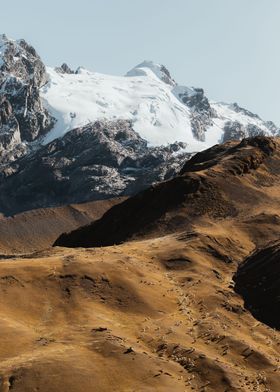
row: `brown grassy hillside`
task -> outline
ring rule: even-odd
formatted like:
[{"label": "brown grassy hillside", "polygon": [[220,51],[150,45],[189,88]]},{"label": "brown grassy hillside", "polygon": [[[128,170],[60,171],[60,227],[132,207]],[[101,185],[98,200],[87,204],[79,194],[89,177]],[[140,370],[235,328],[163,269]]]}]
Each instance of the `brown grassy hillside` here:
[{"label": "brown grassy hillside", "polygon": [[[262,258],[259,253],[280,238],[280,145],[277,139],[257,138],[238,143],[232,142],[220,147],[215,147],[193,158],[176,179],[157,185],[109,210],[101,220],[71,234],[61,236],[57,243],[69,246],[50,248],[32,255],[2,258],[0,264],[0,392],[27,392],[32,391],[53,392],[113,391],[118,392],[186,391],[213,392],[280,392],[280,332],[268,326],[252,316],[250,307],[238,293],[245,296],[257,288],[259,281],[259,271],[254,268]],[[273,284],[260,286],[270,289],[278,280],[277,257],[266,263],[265,275]],[[277,295],[269,297],[275,313],[280,310]],[[252,268],[253,272],[251,281],[245,273]],[[277,253],[265,251],[268,257]]]},{"label": "brown grassy hillside", "polygon": [[9,217],[0,217],[0,253],[7,254],[14,254],[29,253],[49,247],[62,232],[72,230],[98,219],[110,208],[114,205],[125,199],[123,198],[117,198],[109,200],[104,200],[66,206],[32,210]]}]

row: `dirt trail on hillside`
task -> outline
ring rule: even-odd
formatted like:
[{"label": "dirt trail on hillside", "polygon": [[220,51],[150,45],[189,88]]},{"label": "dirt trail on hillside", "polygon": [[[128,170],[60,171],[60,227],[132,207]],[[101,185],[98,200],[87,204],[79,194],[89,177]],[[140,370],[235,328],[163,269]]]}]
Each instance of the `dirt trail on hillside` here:
[{"label": "dirt trail on hillside", "polygon": [[[252,282],[242,275],[263,258],[252,256],[280,239],[280,147],[278,139],[256,138],[241,144],[232,142],[200,154],[187,163],[181,175],[176,179],[156,185],[144,192],[112,208],[98,221],[82,229],[61,237],[57,242],[69,246],[48,248],[32,254],[17,256],[2,256],[0,262],[0,392],[82,392],[86,391],[145,392],[195,391],[204,392],[280,392],[280,333],[253,317],[248,306],[237,293],[233,279],[238,269],[241,275],[237,292],[249,295],[258,285],[258,273],[254,273]],[[272,309],[279,309],[277,298],[266,296],[266,300],[275,301]],[[276,257],[268,266],[278,265]],[[254,264],[244,264],[245,258]],[[269,270],[268,278],[274,273]]]}]

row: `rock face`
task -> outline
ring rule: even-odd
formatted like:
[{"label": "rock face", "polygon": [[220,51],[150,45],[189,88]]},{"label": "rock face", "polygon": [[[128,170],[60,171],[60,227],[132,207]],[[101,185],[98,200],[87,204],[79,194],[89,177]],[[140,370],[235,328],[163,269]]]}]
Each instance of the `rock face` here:
[{"label": "rock face", "polygon": [[235,287],[235,291],[243,297],[245,306],[253,315],[257,319],[273,328],[280,329],[280,320],[279,316],[280,306],[280,287],[279,283],[280,269],[280,241],[268,247],[261,250],[258,250],[245,260],[239,268],[234,278],[236,283]]},{"label": "rock face", "polygon": [[8,39],[4,34],[0,38],[0,81],[1,119],[0,130],[1,136],[11,132],[10,136],[0,137],[0,148],[7,150],[12,148],[23,141],[30,142],[35,140],[40,136],[45,134],[52,126],[54,121],[42,104],[40,96],[40,89],[47,81],[47,76],[44,65],[32,46],[28,45],[24,40],[15,41]]},{"label": "rock face", "polygon": [[[264,130],[253,124],[249,124],[246,126],[242,125],[240,122],[236,121],[230,121],[226,122],[224,127],[223,142],[226,142],[230,140],[241,140],[244,138],[259,136],[264,136],[265,134]],[[272,131],[274,135],[277,131]]]},{"label": "rock face", "polygon": [[[261,120],[259,116],[241,107],[236,103],[229,105],[229,108],[238,114],[246,116],[249,120],[245,126],[242,122],[237,120],[233,121],[227,121],[224,126],[224,130],[222,142],[226,142],[230,140],[240,140],[244,138],[250,137],[254,137],[260,135],[265,135],[266,131],[262,128],[254,123],[250,123],[250,120],[260,122]],[[279,130],[273,122],[264,122],[265,127],[266,127],[268,132],[271,132],[272,135],[276,135],[279,134]]]},{"label": "rock face", "polygon": [[19,126],[18,122],[13,112],[13,109],[10,102],[5,96],[1,96],[0,99],[0,143],[1,153],[6,152],[4,151],[10,147],[8,146],[19,144],[21,141]]},{"label": "rock face", "polygon": [[246,130],[244,126],[237,121],[231,122],[232,121],[227,121],[224,127],[223,143],[231,140],[240,140],[244,138],[246,134]]},{"label": "rock face", "polygon": [[75,74],[75,70],[74,72],[66,63],[63,63],[61,66],[56,68],[56,72],[63,74]]},{"label": "rock face", "polygon": [[193,134],[197,140],[201,141],[205,141],[205,132],[207,127],[213,125],[213,120],[212,120],[215,115],[215,111],[212,109],[208,99],[207,99],[202,88],[189,88],[176,85],[173,90],[174,93],[183,104],[190,108],[191,112],[191,120],[192,130]]},{"label": "rock face", "polygon": [[57,139],[38,150],[23,157],[7,167],[3,168],[0,184],[0,210],[6,214],[12,214],[44,205],[51,206],[100,199],[105,199],[116,196],[133,194],[145,188],[154,182],[168,179],[180,171],[182,163],[191,155],[187,153],[179,153],[184,146],[182,142],[164,147],[148,147],[147,142],[134,132],[131,122],[120,120],[115,122],[96,122],[85,127],[75,129],[69,132],[62,138]]}]

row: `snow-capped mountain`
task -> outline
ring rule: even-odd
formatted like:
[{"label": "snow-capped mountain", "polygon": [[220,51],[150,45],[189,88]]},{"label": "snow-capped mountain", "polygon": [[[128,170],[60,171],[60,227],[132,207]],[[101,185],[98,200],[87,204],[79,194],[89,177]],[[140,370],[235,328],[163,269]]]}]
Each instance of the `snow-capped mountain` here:
[{"label": "snow-capped mountain", "polygon": [[277,128],[273,124],[265,122],[255,115],[241,108],[236,104],[215,103],[208,100],[202,89],[177,85],[164,66],[146,61],[134,68],[123,77],[100,74],[80,68],[75,72],[71,71],[68,67],[66,72],[61,69],[46,68],[50,80],[41,91],[41,96],[47,109],[57,121],[54,127],[44,138],[44,144],[62,136],[70,130],[87,124],[96,120],[130,120],[134,130],[152,146],[158,146],[176,142],[183,142],[187,144],[187,151],[194,152],[202,150],[220,142],[234,138],[240,138],[261,133],[272,135],[278,132]]},{"label": "snow-capped mountain", "polygon": [[32,46],[22,40],[15,41],[1,35],[0,43],[0,211],[9,214],[36,207],[48,206],[135,193],[154,182],[168,178],[178,172],[189,155],[218,143],[260,134],[275,135],[280,131],[272,122],[267,122],[238,105],[212,102],[205,95],[203,89],[178,85],[164,66],[148,61],[143,62],[122,76],[110,76],[79,68],[75,71],[65,64],[57,68],[46,67]]}]

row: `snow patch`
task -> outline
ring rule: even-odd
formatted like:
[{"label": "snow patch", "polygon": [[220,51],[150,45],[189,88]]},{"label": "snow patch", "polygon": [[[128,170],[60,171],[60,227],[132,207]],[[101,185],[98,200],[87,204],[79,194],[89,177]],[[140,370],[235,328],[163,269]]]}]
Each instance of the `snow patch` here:
[{"label": "snow patch", "polygon": [[90,71],[80,67],[75,74],[62,74],[51,68],[47,68],[49,79],[48,83],[41,89],[41,96],[46,108],[57,121],[53,129],[45,136],[43,143],[46,144],[57,138],[61,137],[67,132],[77,127],[81,127],[97,120],[113,120],[122,119],[131,121],[136,132],[152,146],[166,145],[176,142],[186,142],[188,152],[198,152],[222,141],[225,123],[237,121],[245,127],[249,125],[255,125],[269,135],[272,134],[264,121],[233,104],[210,102],[213,112],[212,125],[205,125],[205,142],[196,140],[192,131],[192,124],[193,108],[191,109],[179,99],[181,95],[193,96],[197,91],[192,87],[179,86],[174,82],[166,68],[158,64],[149,61],[145,61],[134,68],[123,77],[102,74]]},{"label": "snow patch", "polygon": [[46,68],[49,75],[49,82],[40,92],[46,107],[57,120],[55,126],[47,135],[44,140],[44,144],[62,136],[71,129],[85,125],[90,122],[104,119],[108,120],[121,119],[131,120],[135,131],[151,145],[155,146],[164,145],[178,141],[186,142],[191,150],[204,149],[204,144],[196,140],[192,134],[189,108],[177,100],[172,91],[172,87],[159,79],[147,69],[145,74],[139,76],[121,77],[106,75],[88,71],[83,69],[77,74],[61,74],[50,68]]}]

